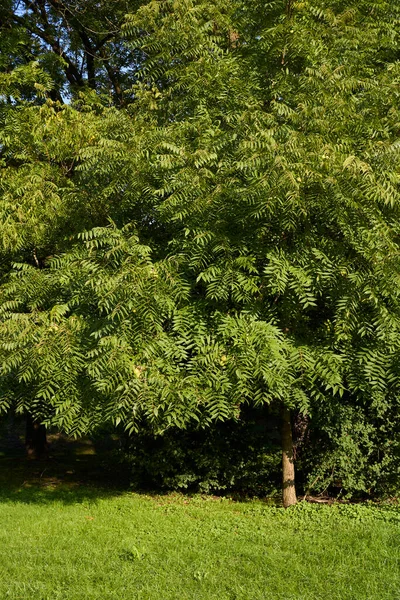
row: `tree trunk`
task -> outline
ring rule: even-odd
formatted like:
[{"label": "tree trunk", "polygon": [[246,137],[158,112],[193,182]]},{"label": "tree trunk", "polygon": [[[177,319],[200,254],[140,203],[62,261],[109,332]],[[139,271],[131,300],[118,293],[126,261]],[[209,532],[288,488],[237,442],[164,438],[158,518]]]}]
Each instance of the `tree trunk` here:
[{"label": "tree trunk", "polygon": [[47,448],[46,427],[33,419],[32,415],[28,413],[26,423],[26,435],[25,442],[28,458],[35,459],[42,458],[47,455]]},{"label": "tree trunk", "polygon": [[295,484],[295,474],[293,450],[292,431],[290,411],[286,406],[282,405],[281,413],[282,421],[282,463],[283,485],[283,506],[286,508],[297,503]]}]

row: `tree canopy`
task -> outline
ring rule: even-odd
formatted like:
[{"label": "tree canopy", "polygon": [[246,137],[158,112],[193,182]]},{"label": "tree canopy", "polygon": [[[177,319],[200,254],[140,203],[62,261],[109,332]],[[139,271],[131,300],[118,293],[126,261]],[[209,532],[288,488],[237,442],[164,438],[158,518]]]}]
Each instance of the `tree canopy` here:
[{"label": "tree canopy", "polygon": [[108,421],[134,432],[146,422],[159,432],[169,427],[239,418],[242,405],[281,405],[310,416],[334,443],[331,463],[340,471],[346,461],[353,465],[347,486],[365,490],[367,462],[377,477],[400,443],[398,418],[400,374],[399,149],[400,7],[387,0],[270,1],[166,0],[155,2],[33,1],[8,3],[1,9],[0,116],[0,247],[1,259],[0,316],[1,410],[28,410],[42,421],[78,435]]}]

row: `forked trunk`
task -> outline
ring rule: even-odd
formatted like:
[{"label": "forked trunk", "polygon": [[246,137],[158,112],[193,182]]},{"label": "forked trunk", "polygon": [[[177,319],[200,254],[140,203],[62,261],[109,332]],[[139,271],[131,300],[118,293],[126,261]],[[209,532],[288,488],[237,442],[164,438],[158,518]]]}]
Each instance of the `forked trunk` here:
[{"label": "forked trunk", "polygon": [[47,446],[46,427],[33,419],[32,415],[28,414],[26,422],[26,433],[25,444],[28,458],[35,459],[42,458],[47,455]]},{"label": "forked trunk", "polygon": [[282,463],[283,485],[283,506],[286,508],[297,503],[295,484],[295,474],[293,448],[291,418],[290,411],[286,406],[282,405],[281,413],[282,423],[282,428],[281,432],[282,436]]}]

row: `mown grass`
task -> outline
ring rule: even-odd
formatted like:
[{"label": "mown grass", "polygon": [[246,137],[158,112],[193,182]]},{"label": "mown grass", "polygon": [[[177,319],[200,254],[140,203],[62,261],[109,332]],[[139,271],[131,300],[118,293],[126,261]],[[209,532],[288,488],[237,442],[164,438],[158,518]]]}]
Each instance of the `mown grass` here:
[{"label": "mown grass", "polygon": [[17,483],[16,478],[2,478],[0,493],[0,599],[40,600],[129,599],[158,600],[197,599],[240,600],[340,600],[394,600],[400,598],[400,513],[399,509],[349,505],[319,506],[304,503],[287,511],[261,502],[235,502],[225,499],[176,495],[156,496],[105,489],[44,478]]}]

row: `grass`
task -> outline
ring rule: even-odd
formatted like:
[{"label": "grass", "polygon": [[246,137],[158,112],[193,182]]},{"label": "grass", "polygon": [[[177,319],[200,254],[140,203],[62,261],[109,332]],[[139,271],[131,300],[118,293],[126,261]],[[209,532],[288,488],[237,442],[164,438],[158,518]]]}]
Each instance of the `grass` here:
[{"label": "grass", "polygon": [[[133,493],[99,485],[83,485],[72,468],[58,464],[58,473],[44,463],[27,465],[23,460],[2,458],[0,464],[0,599],[28,600],[179,600],[199,599],[238,600],[395,600],[400,598],[400,510],[395,507],[352,506],[348,505],[320,506],[303,503],[286,511],[259,501],[239,502],[213,497],[187,497],[175,494],[165,496]],[[90,452],[74,460],[93,460]]]}]

